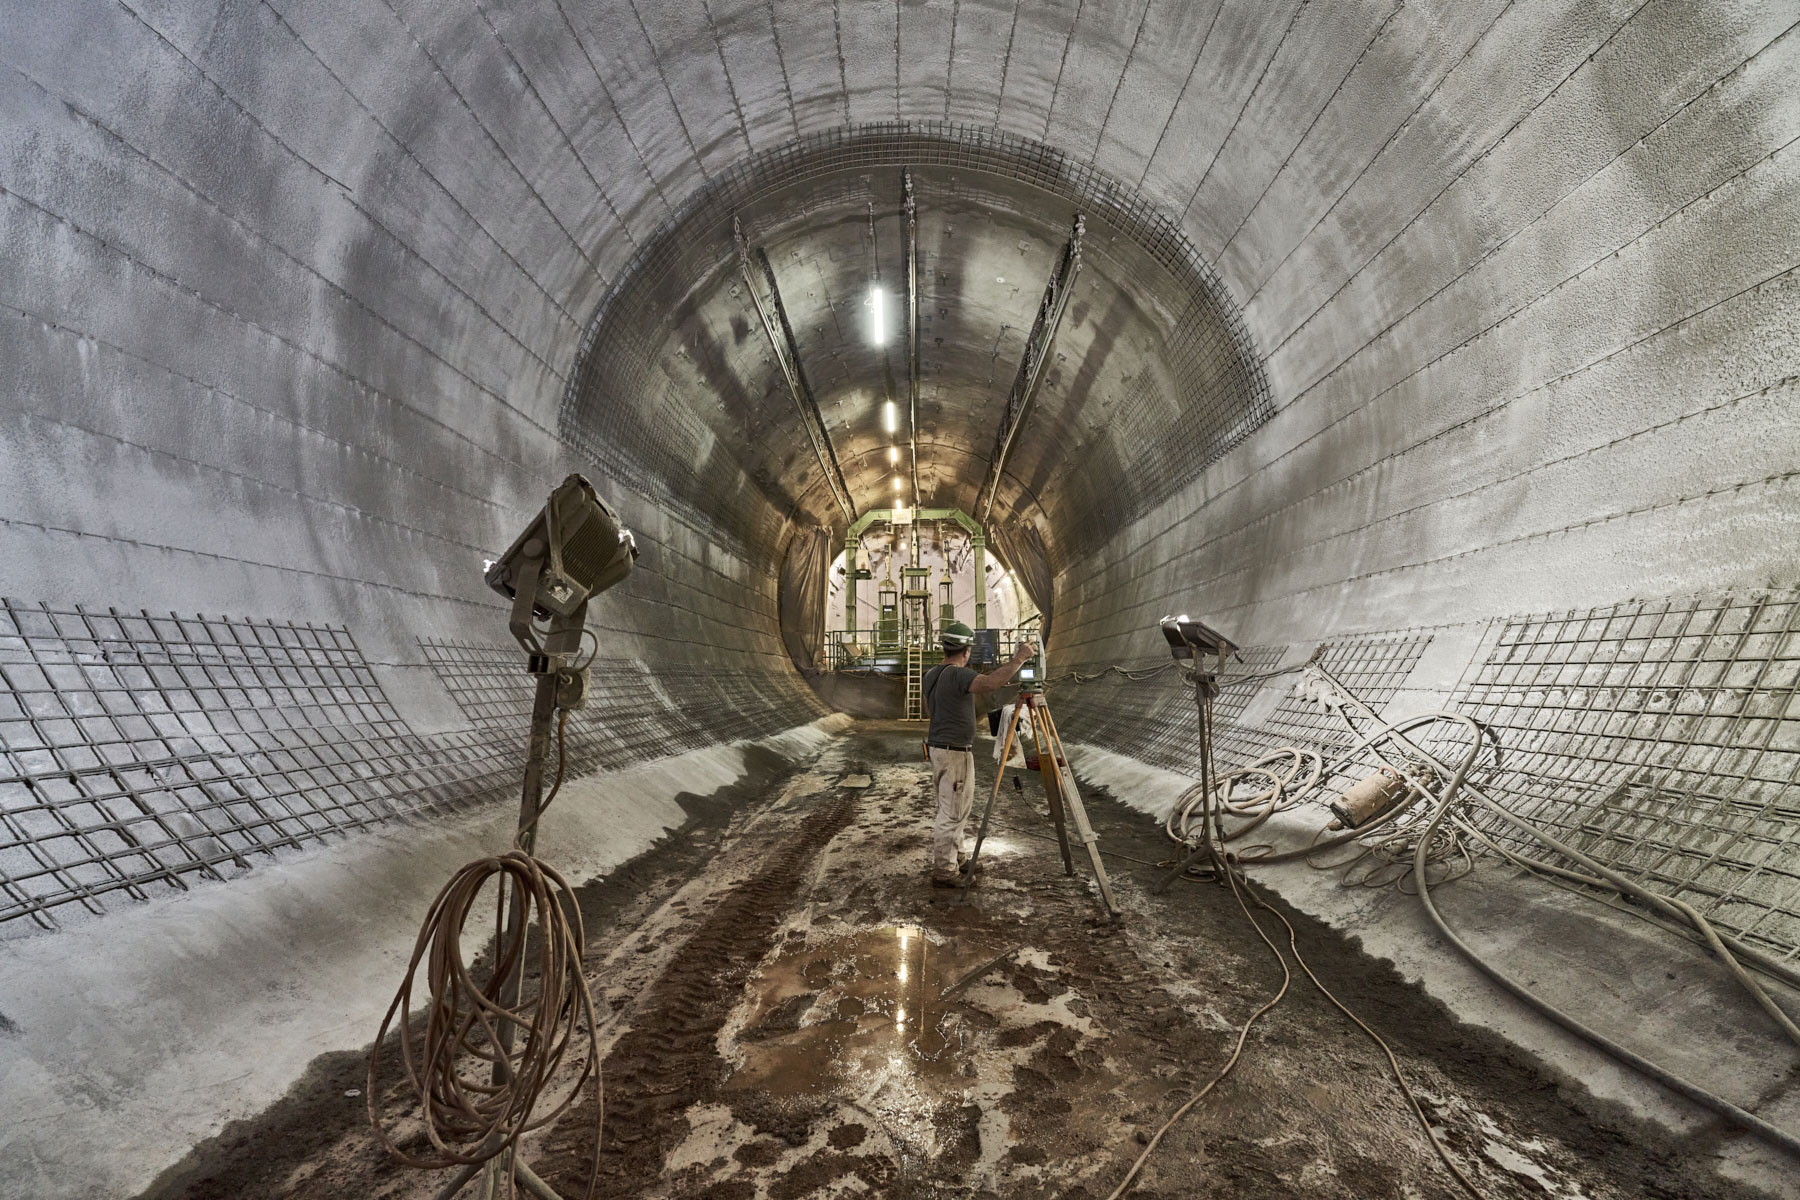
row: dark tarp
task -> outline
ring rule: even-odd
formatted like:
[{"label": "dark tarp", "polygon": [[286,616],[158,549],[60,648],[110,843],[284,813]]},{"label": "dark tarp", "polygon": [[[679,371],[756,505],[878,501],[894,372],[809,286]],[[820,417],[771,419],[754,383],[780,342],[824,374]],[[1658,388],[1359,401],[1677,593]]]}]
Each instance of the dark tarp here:
[{"label": "dark tarp", "polygon": [[1035,527],[1027,523],[1020,523],[1009,527],[996,523],[992,530],[994,548],[1003,562],[1043,616],[1043,629],[1047,638],[1051,611],[1053,578],[1045,546]]},{"label": "dark tarp", "polygon": [[825,638],[826,591],[833,550],[832,530],[817,525],[797,528],[790,540],[780,576],[779,591],[780,628],[784,644],[795,663],[804,672],[820,671],[825,667]]}]

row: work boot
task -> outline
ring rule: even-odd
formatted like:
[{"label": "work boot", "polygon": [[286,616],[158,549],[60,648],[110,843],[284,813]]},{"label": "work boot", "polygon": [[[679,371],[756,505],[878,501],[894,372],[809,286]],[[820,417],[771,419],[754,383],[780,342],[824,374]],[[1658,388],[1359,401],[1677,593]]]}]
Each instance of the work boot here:
[{"label": "work boot", "polygon": [[960,888],[964,882],[964,876],[960,874],[951,875],[934,872],[931,877],[931,886],[935,888]]},{"label": "work boot", "polygon": [[965,859],[959,863],[958,870],[960,874],[965,876],[972,871],[978,873],[984,869],[984,866],[973,860]]}]

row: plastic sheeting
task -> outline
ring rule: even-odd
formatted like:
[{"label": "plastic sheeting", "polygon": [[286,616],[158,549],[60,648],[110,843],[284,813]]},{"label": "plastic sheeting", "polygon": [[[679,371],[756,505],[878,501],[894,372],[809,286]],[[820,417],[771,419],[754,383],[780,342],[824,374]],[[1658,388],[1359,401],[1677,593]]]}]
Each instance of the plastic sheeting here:
[{"label": "plastic sheeting", "polygon": [[824,668],[826,596],[834,545],[832,530],[819,526],[801,526],[790,540],[780,576],[779,593],[780,628],[783,642],[796,665],[803,671],[818,671]]},{"label": "plastic sheeting", "polygon": [[1043,627],[1047,638],[1051,612],[1053,578],[1046,547],[1036,528],[1028,524],[1020,524],[1009,527],[997,522],[990,531],[996,551],[1043,616]]}]

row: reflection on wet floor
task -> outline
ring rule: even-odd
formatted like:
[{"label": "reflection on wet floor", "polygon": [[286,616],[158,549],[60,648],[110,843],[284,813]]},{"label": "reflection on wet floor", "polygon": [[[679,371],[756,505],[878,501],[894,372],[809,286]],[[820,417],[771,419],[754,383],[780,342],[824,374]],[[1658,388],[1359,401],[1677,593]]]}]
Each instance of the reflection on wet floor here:
[{"label": "reflection on wet floor", "polygon": [[967,938],[934,940],[917,926],[885,925],[838,937],[795,943],[767,963],[738,1041],[743,1062],[725,1086],[731,1091],[758,1090],[773,1098],[832,1097],[878,1111],[892,1133],[929,1140],[934,1113],[945,1103],[960,1104],[974,1070],[969,1058],[972,1019],[979,1019],[962,996],[943,997],[972,971],[994,959],[995,947]]}]

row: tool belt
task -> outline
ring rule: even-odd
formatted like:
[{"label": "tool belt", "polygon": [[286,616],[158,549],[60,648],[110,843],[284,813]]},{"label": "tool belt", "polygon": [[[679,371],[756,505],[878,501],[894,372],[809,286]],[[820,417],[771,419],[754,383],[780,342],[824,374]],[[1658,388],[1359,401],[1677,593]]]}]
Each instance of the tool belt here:
[{"label": "tool belt", "polygon": [[957,746],[939,743],[932,743],[927,741],[926,746],[929,748],[936,748],[955,751],[966,752],[971,750],[972,746]]}]

